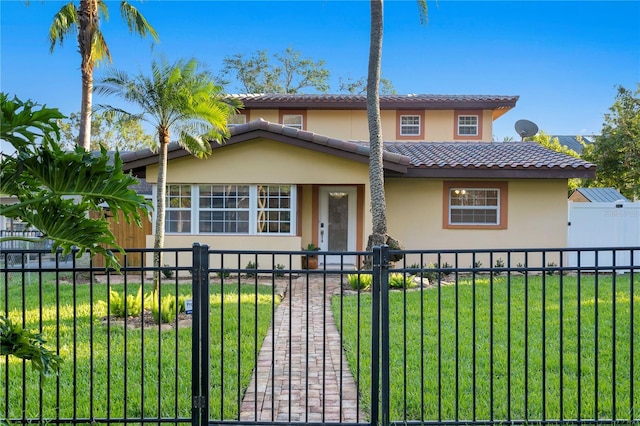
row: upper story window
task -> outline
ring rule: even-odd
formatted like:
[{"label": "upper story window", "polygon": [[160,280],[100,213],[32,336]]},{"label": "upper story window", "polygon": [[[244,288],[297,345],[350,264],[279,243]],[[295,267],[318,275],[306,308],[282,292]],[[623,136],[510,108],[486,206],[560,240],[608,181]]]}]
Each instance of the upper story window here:
[{"label": "upper story window", "polygon": [[482,228],[507,229],[507,184],[503,182],[444,182],[444,228]]},{"label": "upper story window", "polygon": [[400,118],[400,136],[420,136],[420,131],[421,123],[420,116],[416,115],[402,115]]},{"label": "upper story window", "polygon": [[458,115],[458,135],[465,136],[478,136],[478,115]]},{"label": "upper story window", "polygon": [[236,114],[229,117],[228,117],[227,121],[227,125],[228,127],[232,127],[238,125],[244,124],[247,122],[247,118],[246,114]]},{"label": "upper story window", "polygon": [[475,110],[464,111],[460,110],[456,110],[454,114],[454,139],[475,140],[481,140],[483,132],[482,124],[482,112]]},{"label": "upper story window", "polygon": [[425,120],[424,115],[424,111],[420,110],[396,110],[396,140],[413,140],[424,139],[424,124]]},{"label": "upper story window", "polygon": [[300,114],[283,114],[282,120],[282,124],[287,127],[291,127],[302,130],[304,127],[303,116]]}]

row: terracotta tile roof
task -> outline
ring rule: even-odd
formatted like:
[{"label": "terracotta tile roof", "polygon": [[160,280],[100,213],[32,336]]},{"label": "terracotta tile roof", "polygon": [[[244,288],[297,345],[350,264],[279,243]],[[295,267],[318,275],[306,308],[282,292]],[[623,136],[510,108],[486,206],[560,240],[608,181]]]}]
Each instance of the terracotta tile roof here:
[{"label": "terracotta tile roof", "polygon": [[547,149],[534,142],[433,142],[408,143],[388,142],[384,144],[386,151],[407,156],[410,160],[410,169],[414,169],[414,175],[434,176],[428,170],[436,170],[447,175],[456,170],[464,170],[466,174],[476,174],[480,171],[488,176],[495,174],[489,172],[515,172],[522,177],[552,177],[564,175],[568,177],[593,177],[595,173],[595,165],[579,159]]},{"label": "terracotta tile roof", "polygon": [[[426,94],[409,94],[405,95],[380,95],[380,109],[450,109],[454,108],[489,109],[509,109],[515,106],[519,96],[499,95],[448,95]],[[366,109],[366,95],[342,94],[234,94],[229,96],[242,101],[245,108],[255,109],[264,108],[288,108],[292,109],[301,108],[328,109]]]}]

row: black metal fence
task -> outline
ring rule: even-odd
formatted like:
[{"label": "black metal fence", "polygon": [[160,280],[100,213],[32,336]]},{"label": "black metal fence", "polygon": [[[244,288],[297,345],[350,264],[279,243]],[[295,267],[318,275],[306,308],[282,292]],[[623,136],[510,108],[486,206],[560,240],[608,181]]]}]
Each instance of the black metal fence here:
[{"label": "black metal fence", "polygon": [[[44,378],[26,362],[10,355],[0,358],[0,416],[14,424],[42,423],[63,424],[277,424],[282,423],[339,424],[640,424],[640,248],[519,250],[391,251],[384,247],[370,252],[342,253],[318,252],[319,269],[303,270],[299,252],[220,251],[197,245],[190,249],[164,250],[161,268],[152,267],[153,250],[131,250],[123,259],[133,255],[142,265],[107,273],[87,258],[63,258],[45,251],[1,250],[0,255],[0,310],[23,328],[42,335],[46,346],[64,359],[57,375]],[[368,271],[355,267],[371,263]]]}]

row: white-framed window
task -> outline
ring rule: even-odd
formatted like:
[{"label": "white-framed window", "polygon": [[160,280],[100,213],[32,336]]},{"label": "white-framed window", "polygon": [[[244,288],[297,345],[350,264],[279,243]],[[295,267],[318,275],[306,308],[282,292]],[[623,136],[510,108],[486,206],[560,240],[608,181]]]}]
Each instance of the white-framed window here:
[{"label": "white-framed window", "polygon": [[458,135],[463,136],[478,136],[478,115],[458,115]]},{"label": "white-framed window", "polygon": [[249,185],[200,185],[198,189],[199,194],[198,213],[199,233],[230,233],[249,234],[250,196]]},{"label": "white-framed window", "polygon": [[291,127],[302,130],[303,128],[303,115],[301,114],[283,114],[282,117],[282,124],[287,127]]},{"label": "white-framed window", "polygon": [[420,119],[420,115],[400,115],[400,136],[419,136],[421,132],[420,131],[421,126]]},{"label": "white-framed window", "polygon": [[165,227],[165,232],[170,233],[191,233],[191,227],[192,186],[183,184],[171,184],[167,185],[166,198]]},{"label": "white-framed window", "polygon": [[269,186],[257,185],[257,233],[282,234],[290,234],[291,230],[292,204],[292,193],[291,186],[274,185]]},{"label": "white-framed window", "polygon": [[454,225],[500,225],[500,188],[475,188],[453,187],[449,189],[449,224]]},{"label": "white-framed window", "polygon": [[227,125],[228,127],[232,127],[238,125],[245,124],[246,122],[246,118],[247,118],[245,114],[235,114],[233,115],[228,117],[227,120]]},{"label": "white-framed window", "polygon": [[170,233],[261,235],[265,234],[296,235],[296,185],[198,184],[172,184],[167,186],[167,204],[165,224],[165,232]]}]

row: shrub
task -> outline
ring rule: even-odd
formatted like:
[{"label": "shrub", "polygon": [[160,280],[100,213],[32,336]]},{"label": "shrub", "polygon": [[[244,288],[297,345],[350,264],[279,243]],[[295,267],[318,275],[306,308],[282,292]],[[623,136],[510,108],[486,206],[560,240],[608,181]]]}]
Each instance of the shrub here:
[{"label": "shrub", "polygon": [[168,279],[172,278],[174,275],[174,271],[169,265],[165,264],[161,269],[161,271],[164,277]]},{"label": "shrub", "polygon": [[354,290],[367,290],[371,288],[373,280],[371,273],[356,273],[347,275],[347,280],[350,286]]},{"label": "shrub", "polygon": [[[150,305],[152,314],[157,323],[169,323],[174,321],[179,310],[179,297],[176,302],[176,296],[171,294],[166,295],[160,299],[157,292],[150,293]],[[182,303],[184,308],[184,297]]]},{"label": "shrub", "polygon": [[[258,266],[257,262],[249,261],[245,267],[245,269],[250,270],[252,269],[255,270],[259,267]],[[256,274],[253,272],[247,272],[246,275],[246,277],[254,277]]]},{"label": "shrub", "polygon": [[110,309],[110,314],[114,316],[123,318],[128,317],[135,317],[140,315],[142,311],[142,300],[143,296],[142,291],[142,286],[140,286],[136,295],[125,295],[124,292],[121,294],[114,290],[110,289],[109,295],[110,303],[109,307]]},{"label": "shrub", "polygon": [[[286,267],[282,264],[277,264],[276,267],[277,270],[280,271],[284,270],[285,268]],[[276,271],[275,276],[281,278],[285,276],[286,275],[282,272],[277,272]]]},{"label": "shrub", "polygon": [[401,289],[410,288],[416,287],[417,284],[412,280],[416,275],[406,276],[404,273],[397,272],[389,274],[389,288]]},{"label": "shrub", "polygon": [[[555,274],[556,270],[554,269],[549,269],[546,271],[547,275],[552,276]],[[547,265],[548,268],[553,268],[557,267],[557,264],[554,262],[548,262]]]},{"label": "shrub", "polygon": [[221,270],[223,271],[218,271],[216,274],[218,278],[229,278],[231,274],[228,270]]},{"label": "shrub", "polygon": [[[495,262],[494,268],[504,268],[505,265],[503,260],[502,258],[498,258]],[[499,275],[503,272],[501,271],[493,271],[494,275]]]}]

